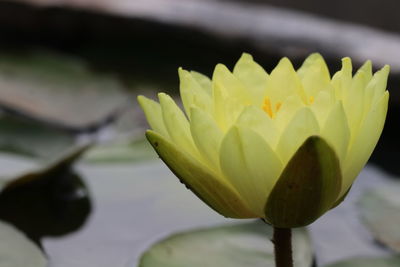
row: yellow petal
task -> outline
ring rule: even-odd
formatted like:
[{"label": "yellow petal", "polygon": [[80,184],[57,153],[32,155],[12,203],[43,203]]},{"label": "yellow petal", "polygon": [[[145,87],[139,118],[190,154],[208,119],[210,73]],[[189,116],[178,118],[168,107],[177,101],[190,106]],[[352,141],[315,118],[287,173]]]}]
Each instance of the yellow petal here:
[{"label": "yellow petal", "polygon": [[369,112],[364,119],[349,149],[348,154],[344,163],[344,177],[343,186],[341,194],[346,192],[367,162],[375,147],[382,132],[386,117],[389,94],[387,90],[378,102]]},{"label": "yellow petal", "polygon": [[318,95],[319,91],[323,90],[330,85],[330,74],[327,66],[322,56],[318,53],[314,53],[309,56],[304,62],[297,72],[301,80],[304,89],[306,93],[309,97],[314,95],[314,97]]},{"label": "yellow petal", "polygon": [[299,148],[286,166],[273,189],[267,201],[265,208],[266,220],[276,227],[287,228],[301,227],[310,224],[331,208],[338,198],[341,187],[341,173],[339,161],[333,150],[324,140],[316,136],[308,138]]},{"label": "yellow petal", "polygon": [[352,66],[351,59],[347,57],[342,59],[342,69],[334,74],[331,81],[332,86],[335,88],[335,94],[337,99],[343,99],[347,92],[348,88],[350,88],[352,80]]},{"label": "yellow petal", "polygon": [[220,162],[222,170],[231,183],[247,202],[252,211],[260,217],[264,217],[264,207],[267,198],[282,170],[282,164],[274,152],[263,139],[263,138],[253,131],[244,127],[237,126],[233,126],[228,132],[222,141],[220,153]]},{"label": "yellow petal", "polygon": [[366,85],[366,78],[364,72],[358,72],[354,77],[351,86],[347,90],[347,94],[343,98],[343,105],[347,116],[348,122],[351,132],[355,132],[357,130],[362,119],[364,103],[364,95],[365,91],[364,89]]},{"label": "yellow petal", "polygon": [[162,116],[162,112],[161,109],[160,104],[155,101],[145,97],[141,95],[140,94],[137,98],[138,101],[145,114],[147,120],[151,128],[152,129],[156,132],[162,135],[164,138],[168,139],[169,135],[164,123]]},{"label": "yellow petal", "polygon": [[378,102],[384,93],[387,87],[387,81],[390,70],[390,67],[387,65],[380,70],[375,73],[372,78],[369,82],[365,90],[364,105],[364,113],[367,113],[372,105],[376,105],[377,100]]},{"label": "yellow petal", "polygon": [[343,162],[345,158],[347,151],[350,139],[350,132],[345,112],[342,104],[339,100],[331,110],[321,131],[321,135],[326,141],[334,150],[338,156],[341,162]]},{"label": "yellow petal", "polygon": [[275,102],[271,104],[275,105],[278,102],[282,102],[289,96],[296,94],[300,96],[303,101],[306,101],[306,97],[303,90],[301,82],[297,74],[288,58],[282,58],[279,63],[271,73],[268,80],[266,94],[268,96]]},{"label": "yellow petal", "polygon": [[191,71],[190,73],[192,76],[206,93],[211,96],[212,94],[212,83],[209,77],[206,76],[202,74],[195,71]]},{"label": "yellow petal", "polygon": [[213,82],[213,105],[214,117],[219,127],[225,132],[236,120],[239,115],[242,111],[244,107],[243,103],[236,98],[229,95],[229,89],[225,87],[219,82]]},{"label": "yellow petal", "polygon": [[179,71],[180,85],[180,93],[184,108],[189,118],[190,118],[190,110],[192,106],[197,107],[205,111],[210,113],[212,105],[211,104],[211,96],[206,92],[202,88],[192,76],[188,71],[179,68],[178,73]]},{"label": "yellow petal", "polygon": [[283,132],[277,146],[277,152],[284,165],[286,164],[293,155],[304,142],[308,137],[319,134],[319,126],[317,121],[312,111],[308,107],[304,107],[297,112],[286,128]]},{"label": "yellow petal", "polygon": [[216,175],[209,169],[203,165],[194,158],[163,138],[163,137],[152,131],[147,131],[146,136],[149,141],[160,157],[170,169],[180,180],[183,183],[201,199],[213,209],[224,216],[234,218],[253,218],[257,216],[250,212],[243,200],[240,197],[232,186]]},{"label": "yellow petal", "polygon": [[361,67],[358,71],[360,72],[361,71],[363,72],[366,78],[366,79],[368,83],[371,79],[373,75],[372,74],[372,64],[370,60],[367,60]]},{"label": "yellow petal", "polygon": [[275,147],[278,140],[278,135],[279,133],[272,119],[262,110],[254,106],[247,106],[243,111],[238,118],[236,124],[242,127],[254,130],[256,132],[263,137],[266,142],[273,148]]},{"label": "yellow petal", "polygon": [[213,75],[213,91],[215,83],[216,85],[224,87],[226,92],[229,96],[229,98],[233,98],[236,101],[238,101],[246,105],[251,104],[251,100],[249,92],[246,89],[243,83],[230,72],[224,64],[218,64],[215,68]]},{"label": "yellow petal", "polygon": [[190,127],[193,139],[198,149],[204,158],[206,162],[211,165],[215,169],[219,170],[219,149],[223,134],[211,116],[205,112],[197,108],[192,108],[191,112],[191,116]]},{"label": "yellow petal", "polygon": [[304,103],[298,95],[292,95],[287,98],[282,104],[279,110],[279,112],[277,112],[276,117],[274,120],[279,131],[282,131],[288,124],[292,119],[293,117],[297,112],[299,110],[303,107],[304,107]]},{"label": "yellow petal", "polygon": [[320,91],[314,101],[310,107],[317,119],[320,126],[322,127],[325,123],[325,121],[329,113],[332,109],[334,105],[335,101],[334,95],[333,95],[331,91]]},{"label": "yellow petal", "polygon": [[168,132],[172,142],[176,144],[179,148],[184,149],[188,152],[194,155],[198,155],[197,149],[196,149],[191,136],[190,129],[188,121],[183,113],[179,107],[175,103],[173,99],[168,95],[164,93],[159,93],[158,95],[162,111],[162,116]]},{"label": "yellow petal", "polygon": [[254,61],[252,56],[244,52],[239,60],[236,64],[234,68],[233,74],[245,85],[251,96],[253,104],[261,107],[267,84],[268,75],[264,69],[258,64]]}]

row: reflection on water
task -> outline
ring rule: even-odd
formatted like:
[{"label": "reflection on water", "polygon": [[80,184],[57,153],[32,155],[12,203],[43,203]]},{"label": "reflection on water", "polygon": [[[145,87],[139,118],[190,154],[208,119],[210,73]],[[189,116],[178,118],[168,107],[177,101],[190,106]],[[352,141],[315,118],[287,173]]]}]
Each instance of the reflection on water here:
[{"label": "reflection on water", "polygon": [[24,232],[33,240],[40,245],[41,238],[45,236],[60,236],[77,230],[84,224],[91,210],[91,203],[86,185],[78,174],[70,170],[66,169],[51,173],[45,177],[7,188],[0,195],[0,219],[11,223]]}]

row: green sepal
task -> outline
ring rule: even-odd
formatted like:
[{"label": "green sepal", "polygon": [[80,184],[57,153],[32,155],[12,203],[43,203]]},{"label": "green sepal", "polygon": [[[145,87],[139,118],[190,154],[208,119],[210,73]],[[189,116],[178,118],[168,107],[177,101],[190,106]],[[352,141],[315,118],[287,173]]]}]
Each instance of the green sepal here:
[{"label": "green sepal", "polygon": [[307,139],[292,157],[279,178],[270,195],[266,203],[265,210],[266,219],[275,227],[286,228],[291,228],[305,226],[310,224],[331,208],[337,199],[341,189],[342,176],[338,157],[332,148],[321,137],[313,136]]},{"label": "green sepal", "polygon": [[149,130],[146,133],[146,137],[157,153],[164,162],[169,168],[178,178],[181,182],[204,202],[213,209],[225,217],[236,218],[253,218],[258,217],[251,213],[240,197],[232,187],[214,174],[206,167],[195,158],[165,139],[165,138],[153,131]]}]

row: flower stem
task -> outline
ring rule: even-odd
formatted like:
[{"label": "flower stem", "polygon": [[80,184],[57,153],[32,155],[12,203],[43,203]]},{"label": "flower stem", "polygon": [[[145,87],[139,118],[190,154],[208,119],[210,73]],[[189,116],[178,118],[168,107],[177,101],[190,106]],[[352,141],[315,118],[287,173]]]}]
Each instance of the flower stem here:
[{"label": "flower stem", "polygon": [[275,255],[275,261],[276,267],[293,267],[292,251],[291,234],[291,229],[289,228],[276,228],[274,227],[273,239]]}]

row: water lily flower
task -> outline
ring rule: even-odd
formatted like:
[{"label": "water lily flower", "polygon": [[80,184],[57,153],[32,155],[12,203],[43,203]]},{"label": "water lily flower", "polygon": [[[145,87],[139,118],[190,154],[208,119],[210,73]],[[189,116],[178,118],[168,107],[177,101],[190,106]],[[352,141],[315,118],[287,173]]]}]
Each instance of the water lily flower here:
[{"label": "water lily flower", "polygon": [[385,66],[374,74],[369,60],[353,76],[351,58],[342,59],[342,68],[331,77],[324,59],[318,54],[311,54],[296,72],[288,58],[282,58],[277,66],[269,74],[247,54],[243,54],[231,73],[222,63],[216,66],[211,80],[200,73],[179,69],[180,91],[184,113],[169,95],[162,93],[158,95],[159,103],[142,96],[137,97],[152,130],[146,132],[147,138],[160,157],[177,177],[204,202],[224,216],[234,218],[262,218],[276,227],[289,228],[308,225],[342,201],[373,151],[381,134],[386,117],[389,93],[386,89],[389,67]]}]

